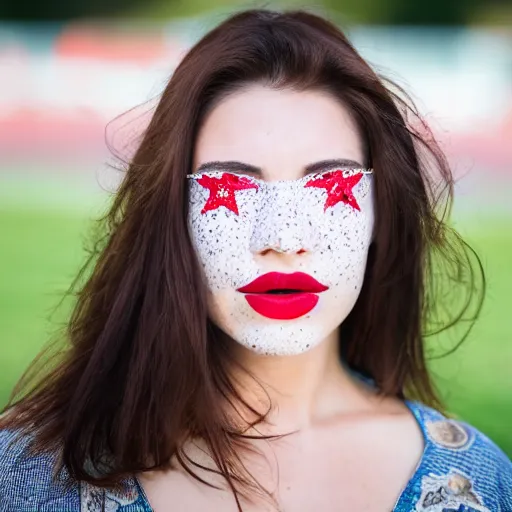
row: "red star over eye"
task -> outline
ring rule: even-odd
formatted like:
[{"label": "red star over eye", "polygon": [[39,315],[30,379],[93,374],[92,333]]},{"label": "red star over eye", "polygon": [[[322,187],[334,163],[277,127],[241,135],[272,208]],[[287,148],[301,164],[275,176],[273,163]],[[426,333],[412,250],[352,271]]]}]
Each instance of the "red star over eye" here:
[{"label": "red star over eye", "polygon": [[324,212],[328,208],[334,206],[340,202],[344,203],[351,206],[360,212],[360,208],[353,194],[352,189],[361,179],[364,174],[360,173],[345,177],[343,171],[337,170],[331,172],[325,173],[318,178],[308,182],[304,187],[312,187],[325,189],[327,193],[327,198],[324,207]]},{"label": "red star over eye", "polygon": [[196,181],[205,188],[209,190],[209,196],[201,212],[203,214],[208,211],[215,210],[222,206],[232,211],[237,215],[239,214],[235,195],[235,191],[250,189],[258,189],[258,185],[254,183],[248,178],[228,173],[223,173],[220,178],[204,175]]}]

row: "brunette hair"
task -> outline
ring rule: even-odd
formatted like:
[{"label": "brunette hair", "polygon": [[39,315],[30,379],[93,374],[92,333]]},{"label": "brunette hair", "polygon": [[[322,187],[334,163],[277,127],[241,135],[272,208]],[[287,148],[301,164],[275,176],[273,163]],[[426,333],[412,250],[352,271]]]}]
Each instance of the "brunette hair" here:
[{"label": "brunette hair", "polygon": [[[381,394],[416,399],[439,408],[441,404],[427,369],[425,339],[427,332],[442,330],[469,316],[473,320],[483,301],[482,268],[474,253],[446,223],[453,192],[453,180],[446,158],[417,111],[400,89],[377,75],[334,24],[303,11],[281,13],[253,9],[234,15],[202,38],[185,56],[166,87],[107,215],[101,221],[98,242],[75,284],[77,299],[66,332],[69,348],[33,387],[25,376],[15,390],[9,406],[15,413],[4,416],[0,425],[33,434],[35,450],[61,449],[62,463],[74,479],[110,487],[135,472],[166,467],[174,456],[197,479],[197,464],[183,452],[184,440],[200,436],[238,501],[259,487],[255,479],[245,471],[238,450],[246,442],[219,403],[245,404],[229,375],[229,343],[208,317],[204,279],[187,229],[187,175],[190,171],[195,138],[206,113],[226,95],[251,83],[261,83],[273,88],[322,89],[340,100],[351,112],[364,139],[367,155],[366,165],[375,171],[376,224],[363,287],[355,307],[342,325],[340,338],[343,357],[349,366],[373,378]],[[99,476],[87,470],[87,461],[102,469],[106,454],[110,456],[108,469]],[[269,411],[253,411],[262,422]]]}]

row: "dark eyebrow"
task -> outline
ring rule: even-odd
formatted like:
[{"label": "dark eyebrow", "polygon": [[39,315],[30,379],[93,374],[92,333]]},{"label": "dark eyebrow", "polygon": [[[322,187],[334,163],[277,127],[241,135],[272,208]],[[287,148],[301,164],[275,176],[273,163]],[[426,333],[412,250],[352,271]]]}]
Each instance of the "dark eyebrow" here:
[{"label": "dark eyebrow", "polygon": [[220,171],[243,172],[247,172],[259,175],[263,174],[261,168],[248,164],[242,162],[234,161],[213,161],[211,162],[206,162],[197,168],[196,173],[202,172],[213,171]]},{"label": "dark eyebrow", "polygon": [[362,164],[356,161],[347,159],[333,159],[329,160],[326,160],[313,163],[310,164],[305,167],[306,173],[313,173],[326,170],[331,170],[335,168],[350,169],[359,169],[364,167]]},{"label": "dark eyebrow", "polygon": [[[196,172],[219,171],[242,172],[251,173],[260,176],[262,175],[262,169],[256,166],[237,161],[214,161],[210,162],[207,162],[199,166]],[[330,170],[335,168],[352,169],[363,168],[362,164],[356,161],[347,159],[330,159],[309,164],[304,168],[306,174],[314,173],[319,171]]]}]

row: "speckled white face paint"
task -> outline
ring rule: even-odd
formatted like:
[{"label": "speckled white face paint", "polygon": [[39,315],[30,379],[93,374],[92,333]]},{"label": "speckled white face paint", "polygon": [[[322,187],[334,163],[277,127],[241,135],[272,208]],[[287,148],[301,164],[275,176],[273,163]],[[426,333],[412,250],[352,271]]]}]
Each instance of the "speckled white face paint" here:
[{"label": "speckled white face paint", "polygon": [[[371,240],[374,218],[372,194],[372,177],[368,171],[339,171],[316,174],[292,181],[267,182],[247,176],[240,176],[220,171],[190,176],[190,227],[194,243],[205,273],[212,296],[212,317],[230,336],[252,350],[263,353],[279,355],[300,353],[316,345],[344,320],[352,308],[360,292],[365,271],[367,253]],[[237,291],[261,276],[277,269],[261,268],[253,256],[269,249],[290,254],[298,254],[294,270],[308,274],[329,289],[317,293],[318,300],[310,311],[293,319],[279,319],[280,305],[270,300],[271,318],[252,307],[245,294]],[[349,183],[346,189],[352,200],[342,192],[339,201],[333,198],[340,184],[351,180],[358,182],[353,186]],[[328,180],[336,173],[342,178],[337,183],[329,184]],[[239,190],[230,190],[230,181],[238,184]],[[274,295],[275,301],[286,300],[284,295]],[[285,304],[280,306],[286,313],[290,308]]]},{"label": "speckled white face paint", "polygon": [[[349,314],[361,290],[374,223],[373,190],[373,175],[362,171],[363,150],[356,126],[347,110],[337,100],[326,93],[315,91],[272,90],[263,86],[255,86],[229,96],[220,102],[207,117],[199,133],[194,156],[195,174],[189,176],[189,230],[209,287],[209,314],[213,321],[237,342],[257,353],[273,355],[298,354],[316,346],[332,334]],[[335,160],[351,161],[357,165],[331,164]],[[359,169],[347,173],[347,167]]]}]

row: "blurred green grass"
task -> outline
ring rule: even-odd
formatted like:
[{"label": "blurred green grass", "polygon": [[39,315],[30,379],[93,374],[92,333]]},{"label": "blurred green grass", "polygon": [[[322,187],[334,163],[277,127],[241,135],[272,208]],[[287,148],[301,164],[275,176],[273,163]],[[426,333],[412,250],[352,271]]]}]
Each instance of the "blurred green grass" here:
[{"label": "blurred green grass", "polygon": [[[83,241],[95,213],[87,197],[81,201],[85,207],[78,208],[69,201],[62,208],[57,196],[69,197],[64,189],[54,196],[54,201],[37,201],[38,194],[36,185],[22,204],[17,201],[0,201],[0,230],[1,236],[0,261],[0,332],[2,339],[0,355],[0,406],[4,405],[14,384],[31,360],[42,347],[56,326],[47,320],[67,288],[84,258]],[[480,319],[465,344],[452,355],[432,363],[432,370],[447,402],[449,410],[480,429],[495,441],[508,455],[512,457],[512,437],[509,432],[512,421],[512,380],[511,376],[512,350],[511,336],[512,332],[510,291],[512,287],[510,220],[509,213],[481,216],[482,212],[477,212],[479,216],[466,213],[457,219],[457,226],[481,256],[487,273],[488,287],[487,299]]]}]

